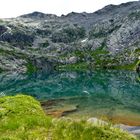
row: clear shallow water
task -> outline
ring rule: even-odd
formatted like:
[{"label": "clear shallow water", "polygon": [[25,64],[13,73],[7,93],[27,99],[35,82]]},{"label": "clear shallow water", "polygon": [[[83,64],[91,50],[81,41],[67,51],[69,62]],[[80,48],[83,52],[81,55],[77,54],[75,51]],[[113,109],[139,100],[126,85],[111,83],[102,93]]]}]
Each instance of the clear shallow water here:
[{"label": "clear shallow water", "polygon": [[[39,100],[43,101],[48,100],[56,99],[55,105],[51,106],[53,110],[57,110],[62,109],[66,107],[70,108],[77,107],[77,111],[67,114],[67,116],[78,118],[86,118],[93,117],[106,118],[118,123],[122,123],[132,125],[140,125],[140,85],[139,76],[135,72],[127,71],[95,71],[91,72],[89,71],[87,72],[68,72],[48,74],[42,73],[38,73],[30,75],[22,75],[15,73],[12,74],[4,73],[0,75],[0,96],[2,92],[6,95],[14,95],[20,93],[22,93],[33,96]],[[58,100],[62,98],[64,100]]]}]

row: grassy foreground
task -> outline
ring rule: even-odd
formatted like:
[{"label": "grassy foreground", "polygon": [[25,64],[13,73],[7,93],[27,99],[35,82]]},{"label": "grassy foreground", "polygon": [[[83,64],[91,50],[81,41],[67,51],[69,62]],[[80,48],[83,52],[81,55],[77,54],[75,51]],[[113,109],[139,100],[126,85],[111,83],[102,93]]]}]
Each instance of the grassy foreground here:
[{"label": "grassy foreground", "polygon": [[89,124],[88,122],[84,121],[76,121],[69,119],[64,118],[58,119],[54,119],[47,116],[46,116],[41,107],[39,102],[37,101],[33,98],[29,96],[23,95],[19,95],[15,96],[10,96],[0,97],[0,140],[135,140],[136,138],[132,135],[125,132],[117,128],[114,128],[108,125],[99,125]]}]

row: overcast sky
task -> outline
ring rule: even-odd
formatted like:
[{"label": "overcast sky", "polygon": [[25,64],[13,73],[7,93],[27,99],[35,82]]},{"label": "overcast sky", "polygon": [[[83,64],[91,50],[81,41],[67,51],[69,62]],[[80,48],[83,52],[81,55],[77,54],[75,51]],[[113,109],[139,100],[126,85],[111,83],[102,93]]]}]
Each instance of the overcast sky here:
[{"label": "overcast sky", "polygon": [[57,15],[66,14],[73,11],[76,12],[93,12],[109,4],[118,4],[130,1],[131,0],[1,0],[0,3],[0,18],[4,18],[15,17],[23,14],[30,13],[34,11],[40,11],[40,12],[56,14]]}]

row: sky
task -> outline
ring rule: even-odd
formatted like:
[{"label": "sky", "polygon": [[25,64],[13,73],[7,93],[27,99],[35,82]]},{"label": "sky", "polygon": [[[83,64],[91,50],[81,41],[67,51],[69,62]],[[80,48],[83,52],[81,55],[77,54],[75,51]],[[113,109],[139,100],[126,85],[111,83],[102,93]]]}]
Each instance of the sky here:
[{"label": "sky", "polygon": [[30,13],[35,11],[39,11],[39,12],[55,14],[59,16],[63,14],[67,14],[73,11],[74,12],[88,12],[90,13],[102,8],[107,5],[110,4],[117,4],[124,3],[129,1],[131,0],[1,0],[0,3],[0,18],[8,18],[20,16],[20,15]]}]

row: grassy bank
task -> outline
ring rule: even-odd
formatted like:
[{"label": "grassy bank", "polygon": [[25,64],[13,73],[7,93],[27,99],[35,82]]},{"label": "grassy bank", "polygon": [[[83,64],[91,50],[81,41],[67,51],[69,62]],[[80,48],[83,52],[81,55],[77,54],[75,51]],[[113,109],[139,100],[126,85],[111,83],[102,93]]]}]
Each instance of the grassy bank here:
[{"label": "grassy bank", "polygon": [[12,96],[0,97],[0,140],[133,140],[137,139],[134,136],[127,133],[117,128],[114,128],[109,125],[99,125],[89,124],[88,122],[84,121],[75,121],[71,119],[62,118],[60,119],[56,119],[46,116],[41,107],[39,102],[32,98],[33,97],[22,95],[18,95],[16,96]]}]

